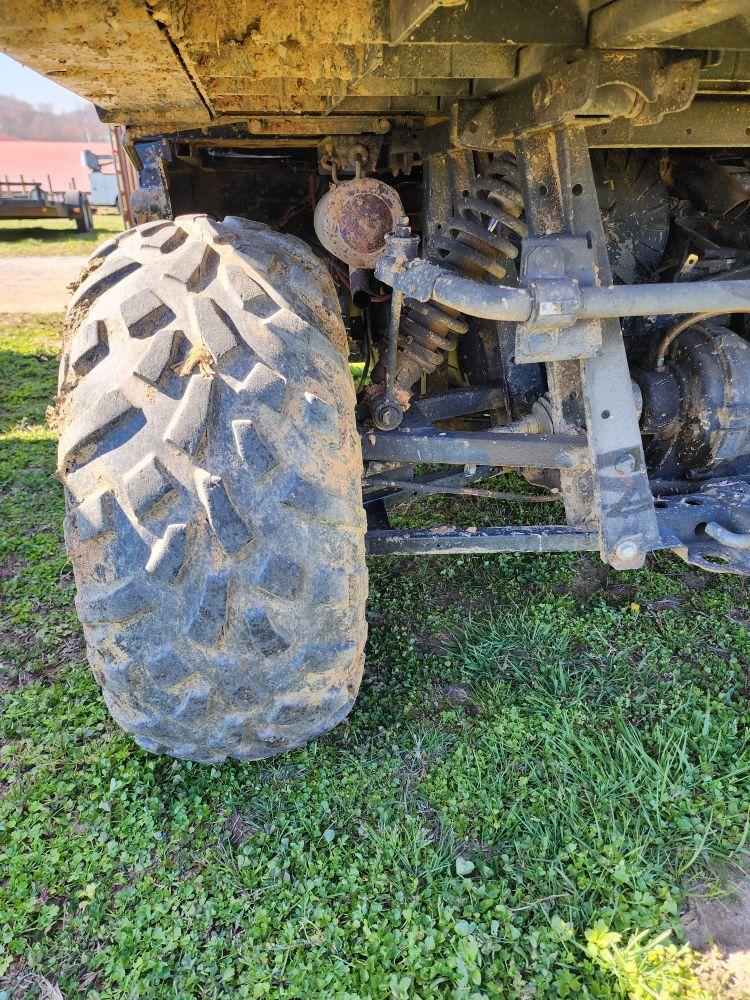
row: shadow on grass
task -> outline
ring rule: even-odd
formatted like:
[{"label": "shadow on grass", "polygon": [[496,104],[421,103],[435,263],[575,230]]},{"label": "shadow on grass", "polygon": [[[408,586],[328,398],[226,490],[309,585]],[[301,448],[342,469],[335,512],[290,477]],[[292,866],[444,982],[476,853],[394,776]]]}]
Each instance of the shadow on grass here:
[{"label": "shadow on grass", "polygon": [[14,229],[0,228],[0,244],[12,244],[32,239],[52,243],[69,240],[73,238],[83,243],[93,242],[98,236],[96,229],[86,233],[78,232],[75,223],[72,219],[65,228],[49,228],[30,224],[22,228]]},{"label": "shadow on grass", "polygon": [[116,215],[96,215],[94,219],[94,228],[89,232],[78,232],[73,220],[47,220],[41,223],[30,221],[12,220],[0,222],[0,257],[7,256],[62,253],[88,255],[96,245],[123,229],[121,219]]}]

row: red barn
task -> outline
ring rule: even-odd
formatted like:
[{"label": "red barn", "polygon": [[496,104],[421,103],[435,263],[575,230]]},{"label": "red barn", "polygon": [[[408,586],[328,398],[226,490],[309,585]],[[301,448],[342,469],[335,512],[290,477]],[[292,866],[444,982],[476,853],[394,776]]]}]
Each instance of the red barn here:
[{"label": "red barn", "polygon": [[109,142],[36,141],[26,140],[0,135],[0,181],[11,180],[39,181],[44,188],[48,188],[48,176],[54,190],[65,190],[71,186],[71,180],[79,190],[90,191],[89,171],[82,163],[81,154],[86,148],[100,155],[111,154],[111,148]]}]

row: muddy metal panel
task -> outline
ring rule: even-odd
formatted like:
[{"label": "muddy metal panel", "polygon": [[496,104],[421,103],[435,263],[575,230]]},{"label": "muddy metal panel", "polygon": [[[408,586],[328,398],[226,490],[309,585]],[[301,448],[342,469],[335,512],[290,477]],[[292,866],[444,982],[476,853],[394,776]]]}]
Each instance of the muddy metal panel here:
[{"label": "muddy metal panel", "polygon": [[145,121],[157,123],[190,122],[198,124],[209,120],[209,112],[164,32],[150,14],[146,4],[132,0],[63,0],[54,3],[47,0],[1,0],[0,5],[0,48],[18,60],[91,100],[116,121]]},{"label": "muddy metal panel", "polygon": [[750,51],[750,10],[746,0],[701,0],[699,4],[676,0],[591,0],[350,0],[58,0],[0,0],[0,49],[94,101],[105,110],[108,120],[132,126],[158,126],[161,132],[252,116],[372,114],[412,114],[444,119],[452,101],[500,94],[540,71],[550,60],[593,44],[604,49],[656,47],[706,50],[702,73],[706,93],[749,93],[750,62],[726,52]]}]

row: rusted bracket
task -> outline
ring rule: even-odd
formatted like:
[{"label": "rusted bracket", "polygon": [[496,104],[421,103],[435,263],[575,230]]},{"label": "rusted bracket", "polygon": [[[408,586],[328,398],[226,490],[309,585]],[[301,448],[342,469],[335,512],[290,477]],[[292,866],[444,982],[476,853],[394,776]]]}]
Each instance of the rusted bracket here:
[{"label": "rusted bracket", "polygon": [[451,108],[451,137],[454,145],[480,150],[502,148],[510,138],[559,124],[579,122],[588,126],[605,124],[622,117],[639,126],[657,124],[665,115],[683,110],[689,106],[696,93],[701,62],[698,57],[668,61],[669,57],[655,50],[586,50],[571,62],[558,61],[537,81],[491,100],[458,102]]},{"label": "rusted bracket", "polygon": [[328,136],[318,144],[318,160],[321,173],[330,175],[335,171],[344,174],[370,173],[376,165],[383,142],[382,136],[370,135],[360,136]]}]

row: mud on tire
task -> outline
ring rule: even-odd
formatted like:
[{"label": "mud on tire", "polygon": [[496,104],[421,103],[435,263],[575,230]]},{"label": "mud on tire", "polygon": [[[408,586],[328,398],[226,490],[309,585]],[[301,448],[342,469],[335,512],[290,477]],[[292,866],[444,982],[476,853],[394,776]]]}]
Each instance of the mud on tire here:
[{"label": "mud on tire", "polygon": [[350,711],[361,679],[365,633],[364,520],[360,492],[361,457],[354,419],[355,393],[346,362],[346,338],[331,277],[303,242],[242,220],[190,216],[142,225],[111,240],[93,255],[68,311],[58,399],[59,469],[67,497],[66,542],[77,580],[77,606],[94,672],[113,718],[145,749],[203,762],[261,758],[295,746],[331,728]]}]

